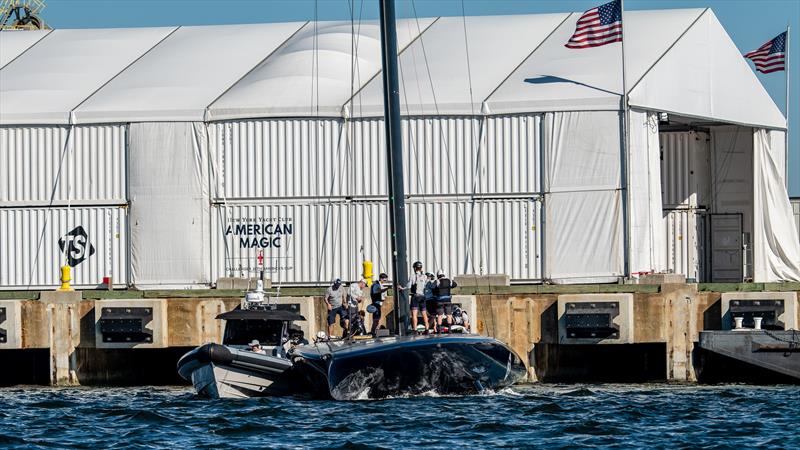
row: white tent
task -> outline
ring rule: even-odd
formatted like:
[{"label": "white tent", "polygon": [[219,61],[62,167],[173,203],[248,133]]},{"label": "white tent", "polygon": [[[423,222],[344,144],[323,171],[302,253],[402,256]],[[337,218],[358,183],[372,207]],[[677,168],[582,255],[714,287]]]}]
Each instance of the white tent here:
[{"label": "white tent", "polygon": [[[576,51],[564,47],[581,13],[411,19],[398,21],[399,60],[409,201],[443,221],[456,216],[460,231],[434,230],[428,217],[410,227],[448,241],[444,246],[416,243],[426,259],[435,259],[465,239],[475,241],[448,261],[464,270],[514,273],[517,280],[567,282],[612,281],[641,272],[672,270],[689,274],[669,260],[679,236],[664,228],[668,208],[740,216],[744,266],[737,277],[759,281],[800,280],[800,248],[781,174],[785,165],[781,138],[787,122],[710,9],[625,12],[625,78],[620,43]],[[286,202],[313,207],[336,199],[357,218],[385,196],[384,181],[371,175],[383,165],[382,90],[378,25],[369,21],[100,30],[58,30],[47,33],[0,32],[0,159],[21,142],[36,147],[38,140],[25,140],[35,126],[83,126],[80,136],[93,136],[92,126],[108,124],[127,136],[129,199],[132,213],[132,283],[158,284],[158,275],[144,265],[167,271],[175,257],[193,262],[165,279],[172,284],[194,285],[213,283],[216,253],[223,251],[213,228],[227,222],[230,201],[244,205],[235,211],[255,211],[258,205]],[[661,174],[666,143],[659,135],[666,130],[703,134],[707,176],[700,177],[711,194],[701,203],[662,204],[662,185],[673,182]],[[486,211],[509,211],[490,239],[505,240],[504,233],[522,233],[524,258],[511,254],[496,259],[483,236],[492,219]],[[183,253],[163,253],[170,241],[164,216],[193,229],[183,236],[204,245],[176,245]],[[194,166],[198,182],[181,194],[162,179],[164,167],[176,167],[185,178]],[[361,230],[347,238],[351,248],[386,241]],[[285,274],[291,282],[321,282],[309,270]],[[719,260],[725,249],[710,250],[716,257],[696,257],[698,266]],[[331,271],[349,274],[345,259],[328,262]],[[254,259],[256,250],[245,249],[235,264]],[[625,87],[631,108],[626,119],[622,105]],[[0,186],[16,177],[4,174],[0,166]]]},{"label": "white tent", "polygon": [[0,40],[0,69],[13,60],[53,30],[33,30],[31,31],[10,33],[4,34]]}]

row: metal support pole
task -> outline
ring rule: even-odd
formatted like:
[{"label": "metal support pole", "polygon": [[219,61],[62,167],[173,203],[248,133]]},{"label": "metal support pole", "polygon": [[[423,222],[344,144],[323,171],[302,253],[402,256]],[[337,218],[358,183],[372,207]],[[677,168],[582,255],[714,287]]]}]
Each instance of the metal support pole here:
[{"label": "metal support pole", "polygon": [[785,185],[788,192],[789,186],[789,147],[790,141],[789,137],[790,133],[790,35],[790,27],[788,24],[787,26],[785,48],[785,77],[786,81],[785,98],[786,113],[785,152],[785,159],[784,163],[785,173]]},{"label": "metal support pole", "polygon": [[395,319],[398,333],[403,336],[408,328],[408,302],[405,293],[397,287],[407,285],[407,252],[403,161],[397,59],[397,48],[395,8],[395,0],[380,0],[380,19],[384,96],[384,110],[388,169],[389,211],[391,229],[392,267],[394,274]]},{"label": "metal support pole", "polygon": [[629,103],[626,76],[625,51],[625,27],[623,15],[624,15],[624,0],[620,0],[620,15],[622,23],[622,40],[621,44],[622,60],[622,71],[623,93],[622,97],[623,121],[623,135],[621,164],[622,194],[621,204],[623,216],[624,262],[624,274],[625,278],[631,278],[631,240],[630,236],[631,232],[630,199],[629,160]]}]

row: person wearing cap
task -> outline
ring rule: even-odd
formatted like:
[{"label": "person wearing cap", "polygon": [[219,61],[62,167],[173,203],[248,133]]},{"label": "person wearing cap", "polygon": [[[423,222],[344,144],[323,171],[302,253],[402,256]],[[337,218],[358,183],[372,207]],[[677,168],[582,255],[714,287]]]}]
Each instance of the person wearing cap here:
[{"label": "person wearing cap", "polygon": [[386,297],[387,293],[391,286],[388,283],[388,275],[385,273],[381,273],[377,282],[373,283],[370,289],[370,295],[371,303],[367,308],[367,312],[372,314],[372,319],[371,334],[374,336],[378,327],[380,319],[382,315],[381,308],[382,304]]},{"label": "person wearing cap", "polygon": [[248,347],[249,351],[260,354],[266,354],[266,351],[260,346],[260,342],[259,341],[254,339],[248,345]]},{"label": "person wearing cap", "polygon": [[327,308],[328,337],[332,336],[333,332],[333,326],[336,321],[337,314],[341,320],[345,320],[346,316],[346,313],[343,306],[344,292],[342,285],[341,279],[336,278],[327,290],[325,294],[325,300]]},{"label": "person wearing cap", "polygon": [[[413,263],[414,274],[410,277],[406,286],[397,286],[401,291],[410,290],[410,307],[412,318],[412,329],[415,331],[424,331],[427,327],[428,318],[426,309],[424,292],[427,278],[423,272],[423,264],[419,260]],[[423,319],[423,330],[418,330],[418,317],[421,309]]]},{"label": "person wearing cap", "polygon": [[433,293],[437,301],[437,325],[439,329],[438,331],[442,331],[442,318],[445,314],[447,317],[447,322],[448,326],[453,325],[452,306],[452,296],[451,289],[457,287],[457,283],[447,278],[444,272],[441,269],[437,271],[437,281],[433,291]]},{"label": "person wearing cap", "polygon": [[433,293],[436,283],[436,279],[433,273],[428,272],[426,275],[427,279],[424,290],[425,304],[428,320],[427,326],[429,330],[436,331],[437,304],[436,299]]}]

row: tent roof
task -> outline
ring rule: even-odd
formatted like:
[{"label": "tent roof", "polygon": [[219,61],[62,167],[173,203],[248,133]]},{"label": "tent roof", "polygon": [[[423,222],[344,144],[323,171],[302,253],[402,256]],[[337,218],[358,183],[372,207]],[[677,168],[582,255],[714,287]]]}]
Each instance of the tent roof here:
[{"label": "tent roof", "polygon": [[169,38],[155,47],[129,68],[121,73],[75,110],[76,122],[119,121],[203,121],[207,106],[302,27],[306,22],[269,24],[183,27],[175,31]]},{"label": "tent roof", "polygon": [[0,68],[6,65],[53,30],[9,31],[2,31],[0,38]]},{"label": "tent roof", "polygon": [[[379,27],[375,21],[357,23],[353,34],[351,22],[320,22],[171,28],[58,30],[45,35],[0,32],[0,49],[19,56],[0,70],[0,124],[51,124],[156,121],[189,121],[271,117],[378,117],[382,115]],[[401,113],[409,115],[443,115],[502,114],[568,110],[618,110],[623,89],[620,43],[580,50],[564,48],[580,13],[555,14],[408,19],[398,21],[398,41],[401,84]],[[681,9],[625,12],[626,81],[632,106],[704,119],[782,129],[786,121],[711,10]],[[355,47],[355,65],[350,54]]]},{"label": "tent roof", "polygon": [[[272,56],[261,63],[250,73],[209,107],[209,118],[216,119],[281,116],[341,116],[343,106],[353,92],[381,71],[380,32],[377,21],[366,21],[358,25],[354,35],[350,22],[310,22]],[[398,49],[402,49],[430,25],[435,19],[420,19],[419,28],[414,20],[399,20],[397,24],[397,36]],[[355,65],[351,57],[351,48],[357,47]]]}]

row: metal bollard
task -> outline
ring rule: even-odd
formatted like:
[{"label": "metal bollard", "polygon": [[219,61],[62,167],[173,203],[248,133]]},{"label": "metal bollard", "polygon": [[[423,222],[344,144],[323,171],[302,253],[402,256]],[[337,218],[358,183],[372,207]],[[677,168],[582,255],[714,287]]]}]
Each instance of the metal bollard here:
[{"label": "metal bollard", "polygon": [[368,287],[372,285],[374,275],[373,270],[373,263],[367,259],[362,262],[362,267],[363,271],[362,275]]},{"label": "metal bollard", "polygon": [[71,278],[71,267],[67,265],[61,267],[61,285],[58,291],[73,291],[74,289],[70,286]]}]

